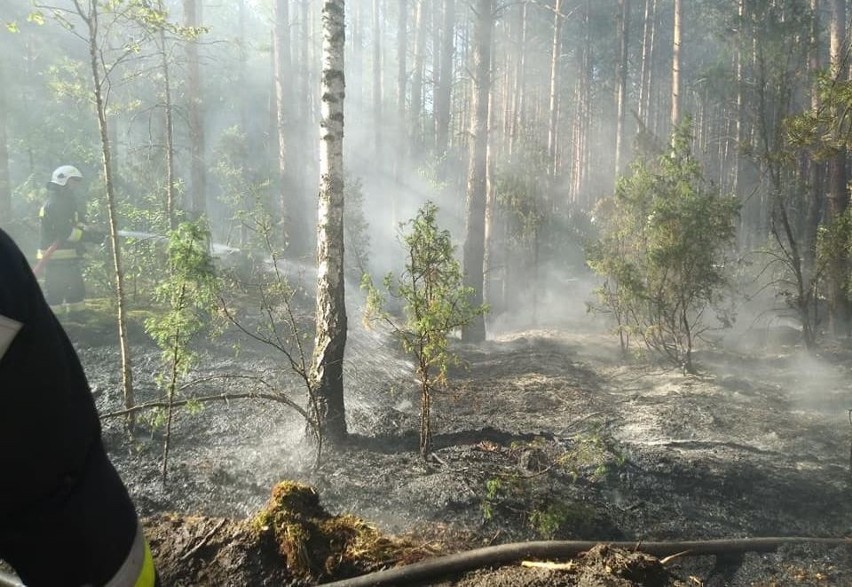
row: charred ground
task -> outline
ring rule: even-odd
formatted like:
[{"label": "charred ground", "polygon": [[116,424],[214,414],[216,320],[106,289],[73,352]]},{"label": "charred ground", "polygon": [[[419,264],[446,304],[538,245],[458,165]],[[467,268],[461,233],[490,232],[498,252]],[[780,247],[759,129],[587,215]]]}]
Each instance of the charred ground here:
[{"label": "charred ground", "polygon": [[[209,405],[196,414],[181,413],[173,432],[168,482],[160,477],[161,429],[128,436],[115,419],[104,422],[107,446],[143,515],[159,566],[168,585],[309,584],[477,547],[546,538],[636,541],[784,536],[844,537],[852,534],[849,409],[852,405],[849,349],[838,345],[813,355],[794,345],[755,344],[708,347],[697,353],[700,374],[691,376],[640,360],[624,361],[617,352],[617,341],[594,326],[572,322],[557,330],[507,328],[480,347],[458,347],[466,365],[453,371],[449,389],[435,400],[434,457],[425,464],[417,454],[417,391],[409,364],[386,337],[354,328],[347,349],[347,406],[351,445],[326,454],[319,468],[313,470],[313,451],[301,441],[304,425],[292,411],[275,403],[242,401]],[[629,552],[594,552],[571,570],[551,570],[510,565],[443,579],[446,585],[702,584],[707,585],[852,585],[852,562],[848,546],[786,545],[774,552],[679,558],[667,564],[664,574],[637,575],[617,570]],[[321,515],[333,519],[350,512],[400,544],[392,561],[365,560],[311,575],[296,576],[285,566],[280,543],[259,534],[253,522],[268,502],[271,490],[284,479],[316,488]],[[103,413],[119,407],[115,352],[108,338],[72,321],[67,324],[89,374]],[[298,386],[267,350],[249,345],[235,358],[230,334],[206,348],[201,376],[239,372],[261,373],[300,394]],[[144,382],[156,368],[157,350],[137,332],[137,381]],[[156,392],[140,382],[139,396]]]}]

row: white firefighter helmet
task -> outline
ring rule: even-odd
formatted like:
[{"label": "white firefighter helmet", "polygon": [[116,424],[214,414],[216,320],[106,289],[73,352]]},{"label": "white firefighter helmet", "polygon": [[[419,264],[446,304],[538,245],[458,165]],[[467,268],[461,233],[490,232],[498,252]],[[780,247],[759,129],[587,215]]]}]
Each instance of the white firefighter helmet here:
[{"label": "white firefighter helmet", "polygon": [[61,186],[65,186],[69,178],[82,178],[82,174],[76,167],[69,165],[64,165],[54,169],[50,182]]}]

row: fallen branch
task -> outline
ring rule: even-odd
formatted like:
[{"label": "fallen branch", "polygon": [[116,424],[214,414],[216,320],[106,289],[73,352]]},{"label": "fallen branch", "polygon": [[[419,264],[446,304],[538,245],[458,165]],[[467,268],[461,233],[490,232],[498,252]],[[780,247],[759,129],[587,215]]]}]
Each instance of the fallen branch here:
[{"label": "fallen branch", "polygon": [[199,541],[199,543],[180,557],[180,560],[185,560],[189,558],[193,555],[208,542],[217,531],[226,523],[226,519],[221,519],[218,524]]},{"label": "fallen branch", "polygon": [[[527,559],[566,559],[587,551],[601,543],[590,541],[536,541],[538,542],[515,543],[482,548],[449,555],[401,567],[388,569],[327,584],[332,587],[359,587],[393,585],[410,585],[432,581],[440,577],[455,576],[474,569],[517,562]],[[834,546],[852,545],[851,538],[775,537],[659,542],[612,542],[607,544],[617,548],[643,552],[659,557],[665,557],[677,554],[694,556],[703,555],[738,554],[748,552],[763,552],[772,551],[783,545],[806,543]]]},{"label": "fallen branch", "polygon": [[268,400],[283,404],[295,410],[310,423],[310,417],[304,409],[293,401],[283,395],[275,393],[249,392],[241,393],[225,393],[208,396],[202,396],[172,401],[170,405],[169,401],[156,401],[139,404],[118,411],[101,414],[101,419],[114,418],[152,409],[183,406],[192,403],[208,403],[220,401],[224,402],[241,399]]}]

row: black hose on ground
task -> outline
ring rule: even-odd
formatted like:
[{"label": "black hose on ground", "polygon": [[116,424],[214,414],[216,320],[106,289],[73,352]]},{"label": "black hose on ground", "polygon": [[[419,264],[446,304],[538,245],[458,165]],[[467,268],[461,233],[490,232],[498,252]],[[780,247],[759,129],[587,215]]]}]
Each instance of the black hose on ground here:
[{"label": "black hose on ground", "polygon": [[[587,551],[602,542],[584,541],[538,541],[492,546],[453,554],[326,584],[326,587],[374,587],[390,585],[414,585],[439,578],[458,575],[480,568],[507,564],[529,559],[566,559]],[[677,554],[693,556],[731,554],[772,551],[785,544],[813,543],[833,546],[852,545],[851,538],[773,537],[756,538],[652,542],[606,542],[610,546],[632,551],[640,551],[660,558]]]}]

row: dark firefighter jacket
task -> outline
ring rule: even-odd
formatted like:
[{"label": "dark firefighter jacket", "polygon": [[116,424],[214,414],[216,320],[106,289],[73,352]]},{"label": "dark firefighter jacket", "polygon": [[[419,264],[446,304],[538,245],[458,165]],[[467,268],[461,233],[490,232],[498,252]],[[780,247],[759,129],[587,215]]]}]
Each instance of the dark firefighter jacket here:
[{"label": "dark firefighter jacket", "polygon": [[28,515],[28,509],[51,498],[83,466],[89,449],[100,438],[100,424],[88,383],[78,358],[64,331],[46,304],[39,286],[26,259],[7,234],[0,230],[0,529],[12,518]]},{"label": "dark firefighter jacket", "polygon": [[50,257],[55,260],[79,258],[83,252],[82,244],[87,238],[83,217],[78,208],[76,200],[72,193],[66,193],[63,189],[49,184],[49,196],[39,213],[41,225],[40,245],[37,258],[43,258],[48,249],[54,244],[59,244]]}]

